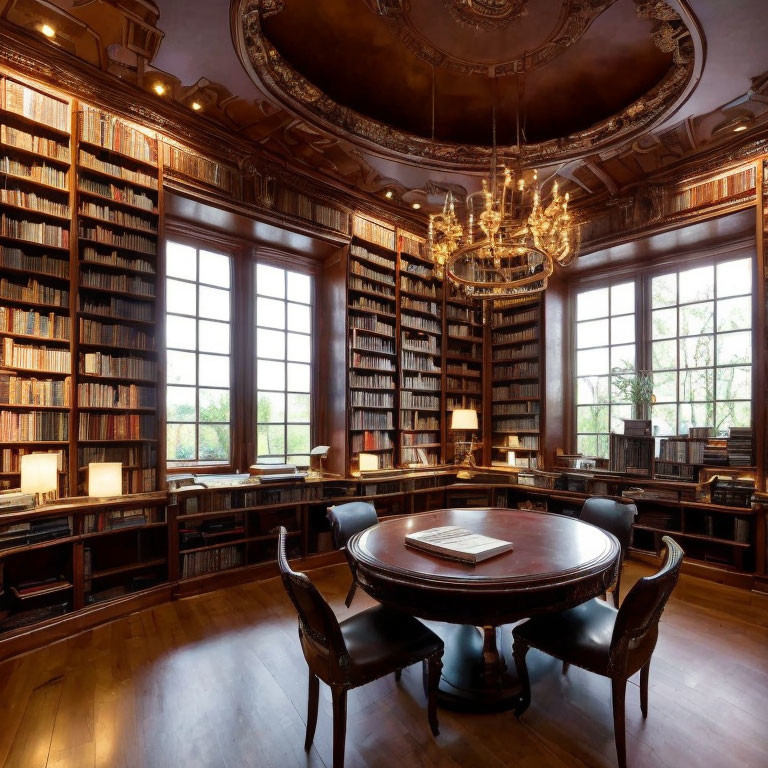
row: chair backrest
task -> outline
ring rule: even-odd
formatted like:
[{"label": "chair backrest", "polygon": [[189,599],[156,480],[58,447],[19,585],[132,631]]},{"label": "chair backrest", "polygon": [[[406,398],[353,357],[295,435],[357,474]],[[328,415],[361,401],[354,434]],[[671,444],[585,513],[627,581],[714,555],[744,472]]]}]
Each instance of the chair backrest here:
[{"label": "chair backrest", "polygon": [[657,573],[640,579],[627,594],[617,614],[611,644],[611,653],[612,663],[620,661],[620,656],[626,658],[634,653],[645,658],[650,657],[656,642],[659,620],[666,604],[678,580],[684,554],[682,548],[670,537],[664,535],[663,540],[666,549],[664,563]]},{"label": "chair backrest", "polygon": [[286,544],[287,530],[281,525],[278,536],[277,559],[283,585],[298,614],[300,631],[315,644],[338,658],[346,653],[346,646],[336,617],[333,611],[306,574],[292,570],[286,556]]},{"label": "chair backrest", "polygon": [[327,511],[327,517],[331,525],[334,545],[337,549],[345,548],[350,538],[356,533],[377,524],[378,520],[375,508],[371,503],[357,501],[329,507]]},{"label": "chair backrest", "polygon": [[623,556],[629,546],[632,525],[637,514],[637,508],[634,503],[620,501],[614,498],[595,496],[587,499],[582,508],[579,519],[583,521],[594,525],[616,536],[620,544]]}]

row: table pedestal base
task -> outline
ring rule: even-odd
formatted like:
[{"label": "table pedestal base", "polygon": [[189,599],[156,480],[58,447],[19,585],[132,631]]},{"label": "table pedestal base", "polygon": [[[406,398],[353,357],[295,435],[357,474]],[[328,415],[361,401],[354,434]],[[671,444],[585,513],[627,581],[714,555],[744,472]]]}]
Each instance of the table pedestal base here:
[{"label": "table pedestal base", "polygon": [[514,708],[519,700],[521,690],[512,656],[512,626],[490,627],[481,628],[465,625],[429,623],[445,642],[442,674],[439,686],[438,701],[444,707],[457,710],[480,712],[502,711]]}]

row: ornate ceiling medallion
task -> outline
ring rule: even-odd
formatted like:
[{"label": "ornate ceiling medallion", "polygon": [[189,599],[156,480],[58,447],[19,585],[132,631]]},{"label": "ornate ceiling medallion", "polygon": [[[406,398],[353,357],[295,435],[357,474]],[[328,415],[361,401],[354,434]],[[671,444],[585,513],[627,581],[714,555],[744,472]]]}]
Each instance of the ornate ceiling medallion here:
[{"label": "ornate ceiling medallion", "polygon": [[[489,146],[453,143],[431,139],[395,128],[337,102],[309,81],[287,61],[269,40],[262,25],[264,10],[261,3],[254,0],[239,0],[239,23],[233,26],[235,46],[240,59],[255,82],[283,106],[319,128],[383,157],[414,161],[427,168],[483,172],[487,168],[492,154]],[[525,161],[528,168],[552,165],[603,150],[612,145],[631,140],[656,125],[683,103],[697,82],[703,63],[703,44],[696,20],[681,0],[674,5],[686,11],[685,19],[668,4],[659,1],[635,0],[639,15],[655,22],[653,38],[657,46],[673,53],[673,62],[666,74],[651,90],[612,116],[578,132],[525,146]],[[566,4],[585,13],[591,8],[604,8],[614,0],[566,0]],[[383,19],[390,23],[408,10],[408,3],[387,1],[388,15]],[[514,165],[519,161],[516,146],[501,146],[498,151]],[[492,74],[497,76],[504,73],[496,65]],[[511,72],[517,71],[518,63],[513,62]]]},{"label": "ornate ceiling medallion", "polygon": [[523,15],[527,15],[527,8],[528,0],[443,0],[453,18],[460,22],[472,27],[491,30],[506,27]]}]

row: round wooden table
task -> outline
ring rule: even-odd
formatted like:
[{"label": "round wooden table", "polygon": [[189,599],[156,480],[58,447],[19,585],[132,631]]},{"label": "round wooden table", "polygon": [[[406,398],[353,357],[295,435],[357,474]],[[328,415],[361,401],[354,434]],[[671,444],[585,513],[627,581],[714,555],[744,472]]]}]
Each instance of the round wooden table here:
[{"label": "round wooden table", "polygon": [[[573,518],[538,512],[494,508],[441,510],[387,520],[353,536],[346,547],[360,586],[379,602],[405,611],[420,618],[445,623],[435,628],[447,643],[440,687],[441,704],[477,712],[510,708],[518,701],[520,689],[509,649],[511,630],[503,626],[537,614],[565,610],[604,593],[615,577],[620,555],[618,539],[598,528]],[[446,525],[457,525],[485,535],[513,542],[514,550],[475,565],[464,564],[406,548],[404,538],[407,533]],[[497,634],[501,634],[502,644],[497,643]]]}]

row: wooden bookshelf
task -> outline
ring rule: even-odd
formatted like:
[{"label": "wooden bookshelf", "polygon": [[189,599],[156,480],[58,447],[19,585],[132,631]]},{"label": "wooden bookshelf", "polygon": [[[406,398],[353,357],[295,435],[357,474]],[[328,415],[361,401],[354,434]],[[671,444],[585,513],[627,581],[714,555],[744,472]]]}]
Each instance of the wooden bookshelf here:
[{"label": "wooden bookshelf", "polygon": [[401,231],[398,235],[399,348],[400,382],[399,405],[399,466],[442,464],[444,455],[443,382],[444,377],[443,336],[443,281],[435,278],[431,262],[426,259],[424,239]]},{"label": "wooden bookshelf", "polygon": [[68,474],[70,459],[74,323],[69,251],[73,241],[71,108],[70,102],[8,75],[0,74],[0,167],[3,183],[0,192],[0,349],[0,441],[2,445],[0,488],[19,486],[21,456],[31,452],[50,451],[59,456],[60,495],[69,493]]},{"label": "wooden bookshelf", "polygon": [[491,388],[491,462],[507,465],[509,454],[514,453],[516,467],[532,469],[541,466],[541,401],[542,386],[541,375],[543,318],[541,297],[495,302],[491,310],[490,384]]},{"label": "wooden bookshelf", "polygon": [[347,357],[349,414],[348,425],[350,466],[358,466],[360,453],[369,453],[377,456],[379,468],[393,468],[396,460],[397,335],[399,323],[397,316],[397,253],[395,249],[395,231],[376,221],[355,215],[353,222],[353,237],[349,249],[347,284],[348,330]]},{"label": "wooden bookshelf", "polygon": [[158,369],[157,324],[162,321],[157,296],[157,258],[160,223],[160,199],[161,177],[157,137],[111,114],[82,104],[77,116],[79,144],[76,191],[79,239],[76,266],[77,284],[77,386],[75,410],[77,427],[78,489],[84,493],[89,462],[118,460],[124,464],[124,489],[127,494],[157,490],[159,475]]}]

